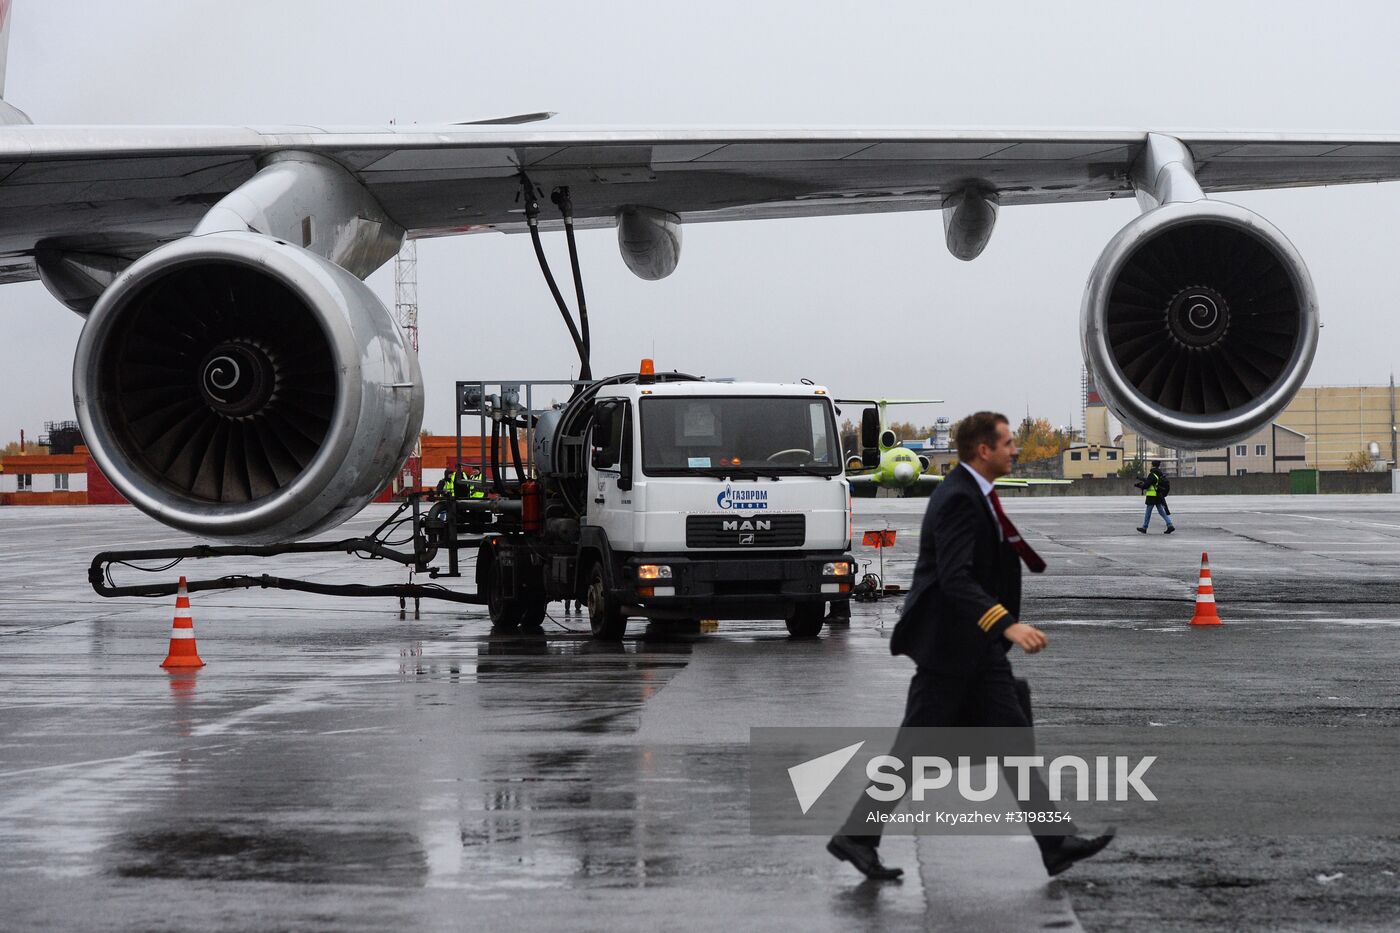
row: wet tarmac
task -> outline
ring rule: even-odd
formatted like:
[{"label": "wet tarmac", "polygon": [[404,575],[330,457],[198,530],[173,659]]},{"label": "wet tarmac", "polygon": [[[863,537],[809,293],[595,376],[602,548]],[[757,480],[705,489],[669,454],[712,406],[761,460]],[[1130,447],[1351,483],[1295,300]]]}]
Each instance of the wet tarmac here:
[{"label": "wet tarmac", "polygon": [[[748,728],[766,725],[888,725],[897,720],[911,667],[886,651],[899,600],[856,605],[852,623],[811,642],[791,641],[780,623],[723,623],[715,633],[679,633],[635,623],[621,647],[592,644],[582,618],[555,610],[543,637],[492,636],[482,610],[425,602],[420,620],[399,620],[396,603],[265,591],[195,594],[193,613],[204,669],[180,675],[162,671],[174,600],[100,600],[86,584],[86,563],[99,548],[177,543],[178,538],[128,508],[0,508],[0,928],[195,929],[777,929],[1393,929],[1400,925],[1400,846],[1394,838],[1134,840],[1130,837],[1050,883],[1028,837],[890,838],[882,853],[909,872],[901,885],[867,884],[810,838],[750,836],[747,805]],[[1012,499],[1006,507],[1051,567],[1028,584],[1025,617],[1049,632],[1050,650],[1014,663],[1032,681],[1039,723],[1236,723],[1394,726],[1400,723],[1400,497],[1368,497],[1182,497],[1173,503],[1179,534],[1139,536],[1140,500]],[[895,527],[899,544],[885,556],[888,581],[908,584],[924,500],[857,500],[857,529]],[[339,556],[279,560],[277,573],[326,581],[401,582],[402,568]],[[1201,550],[1210,551],[1224,628],[1187,628]],[[270,567],[226,561],[171,570],[201,578]],[[382,515],[376,507],[349,527],[363,533]],[[118,583],[145,577],[118,567]]]}]

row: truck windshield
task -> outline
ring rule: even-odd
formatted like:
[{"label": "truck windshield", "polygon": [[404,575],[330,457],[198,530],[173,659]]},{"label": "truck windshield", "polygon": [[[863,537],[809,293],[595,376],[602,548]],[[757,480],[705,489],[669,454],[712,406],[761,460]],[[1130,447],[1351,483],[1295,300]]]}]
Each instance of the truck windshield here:
[{"label": "truck windshield", "polygon": [[824,398],[798,397],[707,397],[645,398],[641,401],[641,434],[644,472],[651,476],[696,473],[727,475],[755,472],[764,475],[838,475],[841,471],[838,438],[830,401]]}]

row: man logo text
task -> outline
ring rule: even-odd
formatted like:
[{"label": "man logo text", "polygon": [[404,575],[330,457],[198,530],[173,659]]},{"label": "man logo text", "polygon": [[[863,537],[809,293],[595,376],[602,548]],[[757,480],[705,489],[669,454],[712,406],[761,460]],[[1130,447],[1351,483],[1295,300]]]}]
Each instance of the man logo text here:
[{"label": "man logo text", "polygon": [[721,527],[725,531],[747,532],[772,530],[772,520],[724,520]]}]

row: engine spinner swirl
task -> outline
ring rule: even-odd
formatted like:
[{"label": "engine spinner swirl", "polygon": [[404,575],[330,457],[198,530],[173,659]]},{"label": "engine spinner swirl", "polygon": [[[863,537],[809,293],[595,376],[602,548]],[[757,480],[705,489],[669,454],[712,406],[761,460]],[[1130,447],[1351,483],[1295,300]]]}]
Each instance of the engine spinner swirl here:
[{"label": "engine spinner swirl", "polygon": [[1188,347],[1203,348],[1214,345],[1223,339],[1228,332],[1230,321],[1230,308],[1223,295],[1208,286],[1194,285],[1180,290],[1169,302],[1167,313],[1168,328],[1175,339]]},{"label": "engine spinner swirl", "polygon": [[255,343],[234,340],[220,343],[209,352],[199,366],[200,392],[207,405],[222,417],[236,420],[254,417],[265,409],[275,393],[277,385],[277,369],[271,356],[260,346]]}]

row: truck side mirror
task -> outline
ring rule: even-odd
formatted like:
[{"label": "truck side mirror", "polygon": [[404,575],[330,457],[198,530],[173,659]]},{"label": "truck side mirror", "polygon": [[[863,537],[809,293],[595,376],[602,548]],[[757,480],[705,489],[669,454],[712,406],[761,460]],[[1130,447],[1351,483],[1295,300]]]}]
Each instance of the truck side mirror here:
[{"label": "truck side mirror", "polygon": [[862,415],[860,437],[862,465],[866,468],[874,468],[879,466],[880,460],[879,440],[880,430],[880,421],[878,409],[868,408],[862,411]]},{"label": "truck side mirror", "polygon": [[878,442],[880,430],[878,409],[868,408],[862,411],[860,442],[862,448],[878,448]]}]

